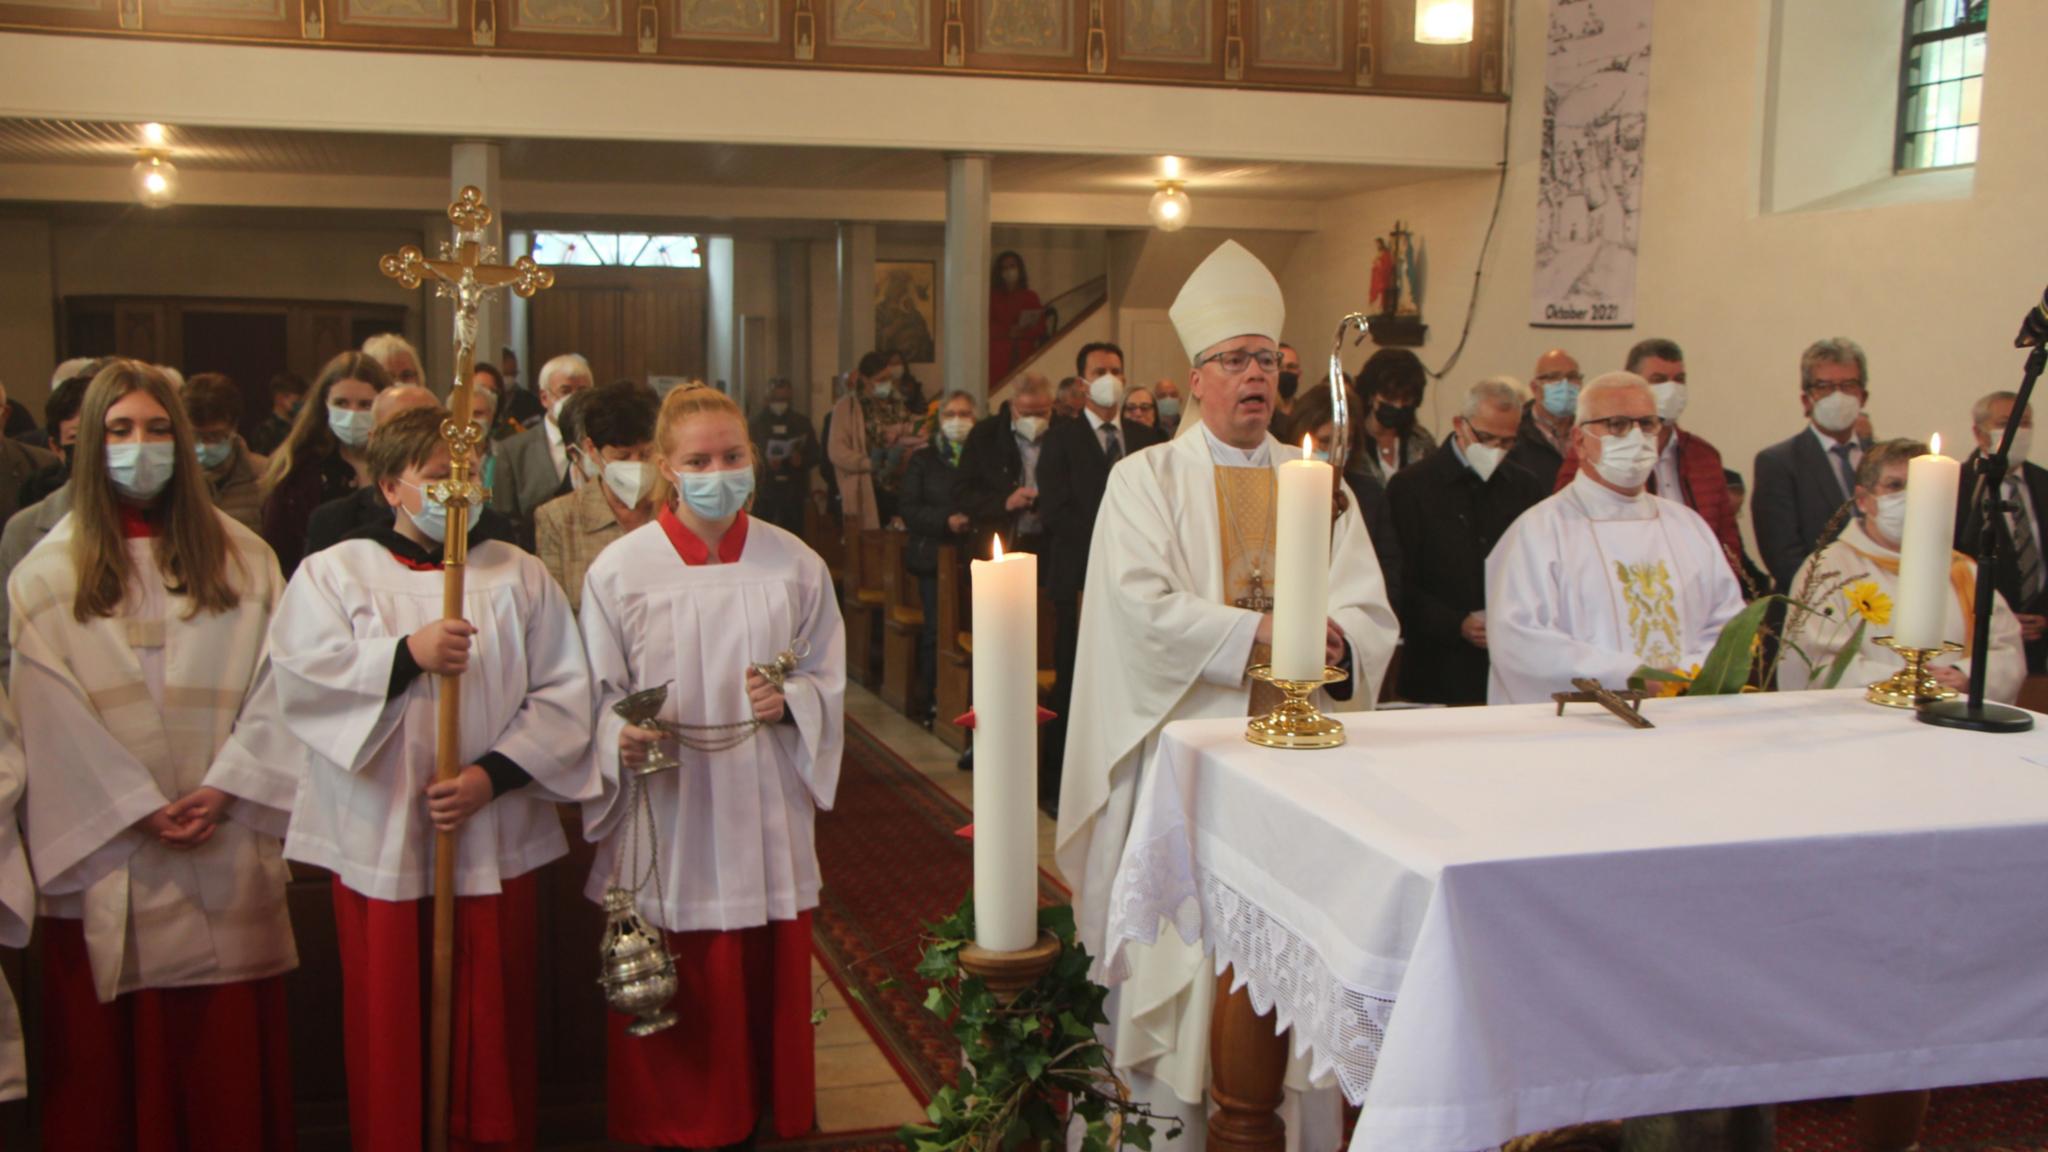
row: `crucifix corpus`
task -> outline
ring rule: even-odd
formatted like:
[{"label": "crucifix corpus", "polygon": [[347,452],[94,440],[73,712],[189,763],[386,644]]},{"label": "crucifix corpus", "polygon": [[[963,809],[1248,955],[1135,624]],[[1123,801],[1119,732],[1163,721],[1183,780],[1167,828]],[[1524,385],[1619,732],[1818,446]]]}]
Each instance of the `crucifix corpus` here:
[{"label": "crucifix corpus", "polygon": [[[479,307],[488,296],[506,288],[525,299],[553,285],[554,275],[523,255],[510,265],[496,263],[498,252],[486,239],[493,214],[476,186],[465,186],[448,210],[454,238],[440,245],[438,258],[429,258],[410,244],[379,259],[380,272],[411,289],[431,280],[436,296],[454,301],[455,372],[441,433],[450,451],[450,476],[427,486],[429,495],[446,503],[452,526],[444,542],[444,619],[462,617],[469,509],[480,504],[486,495],[472,476],[477,450],[486,433],[472,424],[474,362]],[[428,1111],[429,1148],[444,1152],[448,1145],[448,1117],[452,1043],[452,977],[456,833],[436,834]],[[436,781],[453,780],[461,770],[459,676],[442,676],[438,704]]]},{"label": "crucifix corpus", "polygon": [[1597,679],[1575,678],[1571,682],[1578,691],[1553,693],[1552,698],[1557,704],[1557,715],[1562,716],[1568,703],[1597,703],[1633,727],[1639,729],[1655,728],[1654,724],[1640,714],[1640,706],[1647,693],[1635,690],[1616,691],[1605,688]]}]

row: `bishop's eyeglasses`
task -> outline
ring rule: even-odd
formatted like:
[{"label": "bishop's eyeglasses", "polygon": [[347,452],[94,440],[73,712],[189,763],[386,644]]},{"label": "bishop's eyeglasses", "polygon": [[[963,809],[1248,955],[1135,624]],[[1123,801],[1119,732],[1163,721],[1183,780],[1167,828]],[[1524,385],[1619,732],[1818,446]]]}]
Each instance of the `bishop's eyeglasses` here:
[{"label": "bishop's eyeglasses", "polygon": [[1252,362],[1256,362],[1262,371],[1270,373],[1276,369],[1278,362],[1277,351],[1267,350],[1250,351],[1241,349],[1234,349],[1212,354],[1196,364],[1216,363],[1229,375],[1241,375]]}]

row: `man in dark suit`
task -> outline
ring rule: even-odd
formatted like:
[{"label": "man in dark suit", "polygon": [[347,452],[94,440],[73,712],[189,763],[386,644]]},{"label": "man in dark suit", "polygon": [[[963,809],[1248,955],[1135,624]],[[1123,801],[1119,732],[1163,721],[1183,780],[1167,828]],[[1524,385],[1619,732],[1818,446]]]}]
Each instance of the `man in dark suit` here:
[{"label": "man in dark suit", "polygon": [[560,423],[562,406],[571,396],[592,386],[593,378],[588,363],[580,355],[568,354],[553,358],[541,368],[538,378],[541,399],[548,409],[540,424],[500,441],[494,452],[497,461],[490,500],[492,507],[519,525],[522,540],[530,546],[533,514],[539,506],[574,489],[569,449],[574,437],[565,438]]},{"label": "man in dark suit", "polygon": [[1550,349],[1539,358],[1530,386],[1532,397],[1524,407],[1515,444],[1509,460],[1553,486],[1571,443],[1575,421],[1577,398],[1583,386],[1583,377],[1577,360],[1564,349]]},{"label": "man in dark suit", "polygon": [[1157,428],[1122,420],[1124,371],[1122,349],[1110,343],[1090,343],[1077,354],[1077,373],[1087,386],[1080,417],[1055,423],[1047,434],[1037,473],[1039,496],[1037,507],[1045,526],[1047,548],[1041,570],[1055,621],[1053,712],[1058,714],[1043,742],[1051,759],[1043,760],[1040,778],[1042,807],[1056,807],[1063,759],[1065,728],[1079,639],[1080,595],[1086,580],[1090,541],[1111,468],[1125,456],[1165,440]]},{"label": "man in dark suit", "polygon": [[1413,701],[1454,705],[1486,703],[1488,672],[1484,562],[1500,537],[1523,512],[1549,495],[1549,484],[1516,462],[1512,450],[1517,441],[1522,401],[1520,390],[1501,379],[1479,381],[1468,391],[1450,437],[1435,452],[1391,477],[1387,490],[1403,566],[1401,599],[1395,604],[1405,642],[1400,681],[1402,696]]},{"label": "man in dark suit", "polygon": [[[961,508],[973,522],[977,555],[988,554],[987,537],[1000,533],[1008,550],[1042,552],[1043,524],[1037,513],[1039,463],[1054,407],[1052,387],[1045,377],[1033,374],[1020,381],[1004,410],[976,424],[963,449],[956,491]],[[1041,564],[1041,582],[1047,570]]]},{"label": "man in dark suit", "polygon": [[[1994,583],[2020,623],[2029,674],[2042,673],[2048,661],[2048,575],[2044,575],[2042,549],[2048,537],[2048,470],[2030,461],[2032,422],[2030,408],[2019,413],[2019,429],[2010,452],[2003,498],[2007,509],[1996,523],[2000,555]],[[1964,465],[1959,491],[1956,549],[1975,557],[1983,520],[1975,493],[1983,457],[1997,447],[2013,417],[2016,394],[2002,390],[1982,398],[1973,406],[1972,423],[1977,446]]]},{"label": "man in dark suit", "polygon": [[1821,533],[1841,506],[1853,497],[1855,472],[1869,443],[1855,436],[1855,428],[1868,394],[1867,359],[1856,342],[1840,337],[1817,341],[1806,349],[1800,360],[1801,400],[1809,425],[1795,435],[1758,453],[1754,466],[1755,488],[1751,502],[1752,523],[1762,561],[1779,593],[1794,593],[1801,568],[1821,543]]}]

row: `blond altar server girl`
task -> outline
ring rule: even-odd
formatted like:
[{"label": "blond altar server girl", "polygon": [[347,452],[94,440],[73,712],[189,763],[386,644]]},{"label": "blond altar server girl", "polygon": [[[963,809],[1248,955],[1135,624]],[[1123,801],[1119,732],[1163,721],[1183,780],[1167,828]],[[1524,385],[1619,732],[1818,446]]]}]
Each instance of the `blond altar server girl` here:
[{"label": "blond altar server girl", "polygon": [[72,481],[73,509],[23,561],[10,578],[12,685],[27,766],[27,846],[41,884],[45,942],[45,1057],[39,1084],[46,1148],[287,1148],[294,1142],[282,975],[297,962],[285,901],[287,875],[278,842],[289,800],[230,733],[267,676],[267,629],[283,587],[276,562],[260,537],[215,510],[194,447],[194,431],[168,379],[149,365],[114,360],[95,377],[85,394]]},{"label": "blond altar server girl", "polygon": [[[627,1034],[625,1017],[613,1015],[609,1048],[609,1128],[611,1139],[635,1144],[711,1148],[748,1141],[771,1111],[777,1135],[794,1138],[813,1127],[814,1069],[809,973],[810,917],[821,888],[813,831],[815,813],[833,804],[840,769],[844,670],[842,623],[825,563],[796,537],[745,513],[757,468],[742,412],[727,396],[700,386],[670,392],[657,422],[657,518],[606,548],[587,574],[580,618],[601,704],[594,750],[606,784],[603,798],[585,807],[586,833],[601,845],[586,892],[597,901],[614,885],[633,890],[638,913],[665,933],[678,968],[677,1025],[643,1038]],[[617,718],[611,707],[631,693],[667,687],[661,720],[682,727],[674,741]],[[630,784],[645,787],[654,827],[636,834]],[[633,777],[651,754],[678,757],[681,766]]]}]

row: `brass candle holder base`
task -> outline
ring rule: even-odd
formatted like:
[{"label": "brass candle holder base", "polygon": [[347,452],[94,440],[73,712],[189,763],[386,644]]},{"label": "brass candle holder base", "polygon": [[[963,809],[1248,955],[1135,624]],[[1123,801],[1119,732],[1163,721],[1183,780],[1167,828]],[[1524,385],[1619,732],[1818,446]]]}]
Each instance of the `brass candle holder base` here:
[{"label": "brass candle holder base", "polygon": [[1882,706],[1901,709],[1913,709],[1922,704],[1955,699],[1958,693],[1943,686],[1929,674],[1928,662],[1937,656],[1962,650],[1962,645],[1945,641],[1940,647],[1928,649],[1901,647],[1889,636],[1875,638],[1874,643],[1898,653],[1905,662],[1904,667],[1890,678],[1868,685],[1866,695],[1868,701]]},{"label": "brass candle holder base", "polygon": [[1325,749],[1341,746],[1345,741],[1344,726],[1336,719],[1323,715],[1310,699],[1312,693],[1323,686],[1348,679],[1348,672],[1333,666],[1326,666],[1318,680],[1286,680],[1275,677],[1270,664],[1253,665],[1247,672],[1253,679],[1273,684],[1286,698],[1270,712],[1249,722],[1246,733],[1247,741],[1265,747],[1295,749]]},{"label": "brass candle holder base", "polygon": [[984,983],[1004,1006],[1009,1006],[1024,992],[1034,986],[1059,956],[1062,946],[1057,936],[1043,929],[1033,945],[1019,952],[997,952],[984,949],[975,944],[968,944],[957,954],[961,967]]}]

